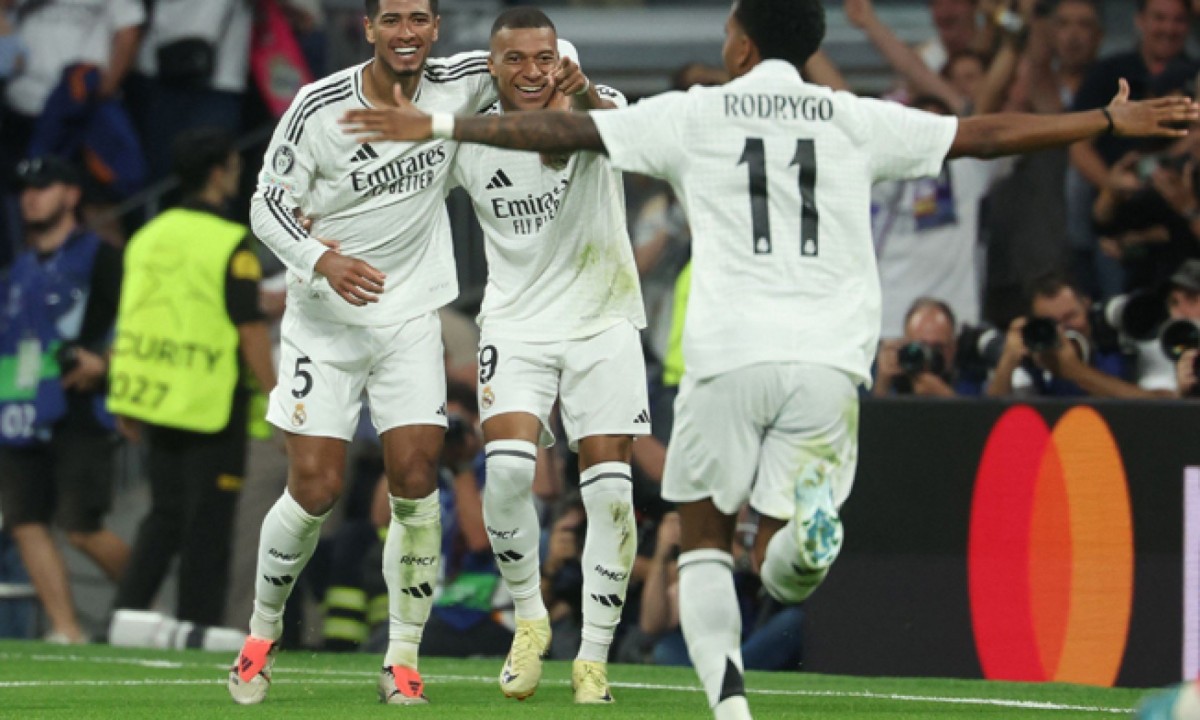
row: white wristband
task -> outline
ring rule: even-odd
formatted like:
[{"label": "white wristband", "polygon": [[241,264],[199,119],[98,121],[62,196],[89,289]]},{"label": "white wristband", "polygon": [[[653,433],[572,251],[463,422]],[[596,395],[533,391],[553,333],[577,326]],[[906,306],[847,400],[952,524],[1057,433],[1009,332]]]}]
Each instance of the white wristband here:
[{"label": "white wristband", "polygon": [[436,112],[431,115],[431,136],[436,139],[443,139],[448,140],[453,139],[453,135],[455,119],[453,114],[444,112]]},{"label": "white wristband", "polygon": [[590,79],[585,77],[585,84],[582,89],[573,94],[576,95],[582,95],[586,94],[589,90],[591,86]]}]

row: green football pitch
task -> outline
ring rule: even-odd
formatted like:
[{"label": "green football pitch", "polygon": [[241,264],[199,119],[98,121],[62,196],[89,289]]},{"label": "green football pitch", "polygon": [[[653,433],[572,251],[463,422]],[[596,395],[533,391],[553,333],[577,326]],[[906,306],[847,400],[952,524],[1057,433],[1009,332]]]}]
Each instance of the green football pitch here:
[{"label": "green football pitch", "polygon": [[[419,707],[391,707],[378,704],[375,693],[379,659],[373,656],[292,651],[282,653],[276,664],[272,691],[266,703],[251,707],[234,706],[223,687],[230,654],[134,650],[104,646],[61,647],[41,643],[0,641],[0,718],[39,720],[45,718],[112,720],[218,718],[225,717],[311,719],[394,717],[451,718],[501,720],[512,718],[709,718],[698,682],[690,669],[627,665],[612,665],[609,676],[617,704],[605,707],[574,707],[571,700],[569,663],[549,662],[537,695],[522,703],[503,698],[495,683],[499,660],[424,659],[421,664],[431,705]],[[1021,718],[1058,720],[1131,716],[1133,708],[1146,691],[1051,684],[1030,684],[932,679],[866,678],[793,673],[751,673],[746,678],[750,703],[756,718],[887,719]]]}]

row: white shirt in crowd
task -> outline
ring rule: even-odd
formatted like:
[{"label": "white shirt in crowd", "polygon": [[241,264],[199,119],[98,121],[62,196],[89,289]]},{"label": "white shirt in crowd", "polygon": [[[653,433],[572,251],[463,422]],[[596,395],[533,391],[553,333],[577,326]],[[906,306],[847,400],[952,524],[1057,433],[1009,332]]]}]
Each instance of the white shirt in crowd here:
[{"label": "white shirt in crowd", "polygon": [[[591,337],[625,320],[640,328],[645,326],[642,298],[627,228],[621,173],[602,154],[583,152],[571,154],[564,165],[544,162],[537,154],[476,145],[460,146],[453,169],[454,181],[468,192],[485,235],[488,278],[478,322],[489,334],[526,341],[545,342]],[[622,107],[627,104],[624,96],[609,87],[597,86],[600,95]],[[501,113],[498,102],[488,112]]]},{"label": "white shirt in crowd", "polygon": [[[344,132],[337,122],[347,110],[370,106],[362,92],[362,75],[370,60],[303,87],[279,122],[266,153],[251,207],[252,228],[288,268],[288,306],[310,317],[355,325],[393,325],[443,306],[457,297],[458,287],[449,223],[444,201],[446,182],[458,144],[436,140],[419,143],[364,144]],[[484,53],[466,53],[446,59],[429,59],[414,104],[426,112],[475,113],[496,100]],[[380,301],[361,307],[352,306],[335,293],[324,278],[313,272],[316,262],[326,250],[317,237],[340,241],[340,253],[365,261],[387,275]],[[294,214],[297,210],[315,221],[310,234],[302,229]]]},{"label": "white shirt in crowd", "polygon": [[668,179],[686,209],[692,228],[693,276],[683,342],[688,374],[701,379],[758,362],[806,362],[838,368],[867,383],[879,335],[880,294],[870,230],[870,186],[876,181],[936,174],[955,134],[958,121],[805,83],[790,63],[771,59],[724,86],[664,94],[626,109],[591,113],[615,167]]},{"label": "white shirt in crowd", "polygon": [[113,36],[120,30],[143,24],[146,17],[142,0],[52,0],[28,13],[18,23],[17,32],[27,50],[24,69],[9,82],[6,93],[9,106],[24,115],[35,116],[41,113],[49,95],[62,79],[62,71],[71,64],[87,63],[106,68],[110,60]]},{"label": "white shirt in crowd", "polygon": [[247,87],[253,13],[253,3],[246,0],[206,0],[200,3],[193,0],[156,0],[154,14],[139,51],[136,68],[145,75],[156,76],[158,71],[157,51],[163,45],[186,38],[198,38],[213,43],[215,47],[215,62],[211,86],[218,90],[237,93],[243,92]]},{"label": "white shirt in crowd", "polygon": [[995,184],[1012,170],[1011,159],[987,160],[960,158],[947,163],[935,177],[877,184],[872,193],[872,225],[882,292],[882,337],[897,338],[903,336],[903,318],[913,301],[924,296],[940,299],[951,307],[960,323],[979,324],[985,257],[984,247],[980,243],[980,204]]}]

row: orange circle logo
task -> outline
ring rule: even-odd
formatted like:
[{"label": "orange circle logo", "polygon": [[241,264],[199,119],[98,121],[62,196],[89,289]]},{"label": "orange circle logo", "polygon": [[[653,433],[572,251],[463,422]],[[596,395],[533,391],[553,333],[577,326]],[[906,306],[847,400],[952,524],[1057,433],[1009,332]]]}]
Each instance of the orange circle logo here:
[{"label": "orange circle logo", "polygon": [[1051,430],[1038,413],[1028,406],[1013,406],[994,425],[983,453],[973,496],[968,550],[969,592],[976,647],[985,678],[1024,681],[1056,681],[1111,686],[1115,683],[1125,648],[1132,605],[1134,556],[1131,510],[1123,463],[1108,426],[1092,407],[1072,407]]}]

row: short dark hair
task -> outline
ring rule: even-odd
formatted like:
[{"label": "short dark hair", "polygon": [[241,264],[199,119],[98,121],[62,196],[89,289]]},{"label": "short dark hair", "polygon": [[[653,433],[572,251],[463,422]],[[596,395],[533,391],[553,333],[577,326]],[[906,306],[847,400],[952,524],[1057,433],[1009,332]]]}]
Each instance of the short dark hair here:
[{"label": "short dark hair", "polygon": [[1026,300],[1027,306],[1031,311],[1035,298],[1052,298],[1059,294],[1063,289],[1070,289],[1078,299],[1083,300],[1084,295],[1077,284],[1065,273],[1061,271],[1055,270],[1037,276],[1028,283],[1026,290]]},{"label": "short dark hair", "polygon": [[502,29],[529,29],[548,28],[557,33],[555,25],[543,11],[535,7],[529,6],[515,6],[504,11],[497,17],[492,26],[490,35],[494,36]]},{"label": "short dark hair", "polygon": [[183,195],[192,195],[204,189],[212,170],[225,165],[236,150],[232,136],[223,129],[212,127],[203,127],[185,131],[176,137],[173,147],[173,170],[180,182]]},{"label": "short dark hair", "polygon": [[762,59],[778,59],[788,61],[799,70],[819,48],[825,36],[825,13],[821,0],[736,0],[733,13],[735,19],[757,48]]},{"label": "short dark hair", "polygon": [[[381,0],[365,0],[364,8],[367,19],[373,20],[377,17],[380,11]],[[432,14],[438,16],[438,0],[428,0]]]}]

